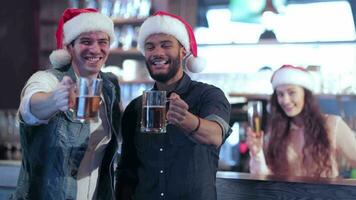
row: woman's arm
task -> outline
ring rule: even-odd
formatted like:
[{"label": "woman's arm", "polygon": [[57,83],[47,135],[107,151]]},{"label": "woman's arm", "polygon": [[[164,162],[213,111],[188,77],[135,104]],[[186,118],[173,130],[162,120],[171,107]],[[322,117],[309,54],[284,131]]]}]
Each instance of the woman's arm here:
[{"label": "woman's arm", "polygon": [[335,125],[336,143],[336,147],[339,152],[346,158],[348,162],[351,166],[356,167],[356,141],[355,134],[348,126],[341,117],[337,116],[334,116],[336,121]]},{"label": "woman's arm", "polygon": [[268,175],[272,174],[268,167],[266,163],[264,154],[262,150],[260,152],[255,155],[252,155],[250,152],[250,160],[249,165],[250,169],[250,173],[256,175]]},{"label": "woman's arm", "polygon": [[247,142],[249,149],[250,160],[249,164],[250,168],[250,172],[251,174],[260,175],[260,174],[267,175],[272,174],[268,167],[266,163],[264,154],[263,150],[264,134],[262,130],[261,135],[258,135],[251,130],[251,128],[247,128]]}]

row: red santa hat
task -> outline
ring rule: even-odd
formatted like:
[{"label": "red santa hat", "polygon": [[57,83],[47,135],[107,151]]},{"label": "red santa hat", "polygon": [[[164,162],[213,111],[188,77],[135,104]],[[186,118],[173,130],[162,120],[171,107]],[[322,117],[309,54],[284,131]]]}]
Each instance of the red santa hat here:
[{"label": "red santa hat", "polygon": [[285,84],[292,84],[301,86],[313,92],[314,91],[313,78],[309,72],[303,68],[301,67],[297,67],[290,65],[283,65],[282,67],[276,70],[272,76],[271,81],[274,90],[277,86]]},{"label": "red santa hat", "polygon": [[168,34],[173,36],[182,44],[186,51],[190,54],[186,61],[186,66],[189,71],[196,73],[201,72],[204,68],[206,64],[204,59],[198,57],[197,45],[192,27],[183,19],[176,15],[161,11],[159,11],[154,14],[145,20],[145,21],[141,26],[138,37],[138,47],[140,51],[144,54],[144,45],[145,41],[150,35],[160,33]]},{"label": "red santa hat", "polygon": [[110,44],[115,40],[114,28],[113,21],[108,17],[100,13],[95,9],[90,8],[82,9],[69,8],[64,11],[59,21],[57,29],[56,36],[57,50],[54,50],[49,56],[51,64],[55,67],[61,67],[66,65],[71,62],[71,56],[66,49],[66,45],[70,44],[74,40],[81,34],[85,32],[97,31],[101,31],[107,33],[110,38]]}]

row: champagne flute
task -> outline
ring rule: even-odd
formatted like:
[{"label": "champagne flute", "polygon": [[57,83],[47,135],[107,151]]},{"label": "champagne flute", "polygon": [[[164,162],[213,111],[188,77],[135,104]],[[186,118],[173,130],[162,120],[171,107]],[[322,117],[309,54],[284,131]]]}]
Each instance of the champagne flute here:
[{"label": "champagne flute", "polygon": [[247,105],[248,105],[248,119],[249,125],[252,129],[257,135],[257,137],[259,137],[261,136],[262,124],[262,113],[263,115],[262,108],[262,102],[260,101],[249,101]]}]

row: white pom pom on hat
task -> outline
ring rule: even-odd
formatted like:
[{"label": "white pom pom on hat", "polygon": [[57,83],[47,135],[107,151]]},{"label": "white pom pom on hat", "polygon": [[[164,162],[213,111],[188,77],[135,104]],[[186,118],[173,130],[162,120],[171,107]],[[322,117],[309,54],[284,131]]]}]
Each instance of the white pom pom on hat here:
[{"label": "white pom pom on hat", "polygon": [[190,54],[185,63],[188,70],[195,73],[199,73],[205,68],[206,64],[205,60],[199,57],[198,58],[197,45],[192,27],[183,19],[176,15],[161,11],[157,11],[156,13],[146,19],[145,22],[141,25],[138,36],[138,47],[140,51],[144,54],[144,45],[145,41],[150,35],[159,33],[163,33],[174,36],[183,46],[187,52]]},{"label": "white pom pom on hat", "polygon": [[298,85],[303,87],[313,92],[314,90],[313,78],[309,72],[303,68],[301,67],[296,67],[292,65],[283,65],[283,66],[276,70],[272,76],[271,81],[274,90],[277,86],[279,86],[285,84],[289,84]]},{"label": "white pom pom on hat", "polygon": [[190,71],[194,73],[198,73],[203,71],[205,69],[206,65],[206,60],[200,57],[189,56],[186,61],[186,66],[188,69]]},{"label": "white pom pom on hat", "polygon": [[71,56],[67,50],[63,49],[53,50],[49,57],[51,64],[55,67],[59,67],[64,66],[70,63],[71,61]]},{"label": "white pom pom on hat", "polygon": [[69,44],[81,34],[85,32],[98,31],[102,31],[108,34],[110,38],[110,44],[115,40],[114,25],[112,20],[108,17],[100,13],[95,9],[91,8],[79,9],[73,8],[69,8],[64,11],[61,17],[57,27],[56,38],[57,50],[55,50],[50,54],[49,58],[52,65],[57,68],[67,65],[71,62],[71,56],[65,48],[65,46]]}]

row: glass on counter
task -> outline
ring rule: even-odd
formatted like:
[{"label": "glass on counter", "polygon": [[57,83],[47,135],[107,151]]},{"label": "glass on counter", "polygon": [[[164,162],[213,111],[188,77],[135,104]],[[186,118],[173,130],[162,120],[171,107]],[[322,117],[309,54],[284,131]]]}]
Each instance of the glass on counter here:
[{"label": "glass on counter", "polygon": [[19,130],[19,125],[17,117],[17,110],[13,109],[8,109],[10,110],[0,110],[0,160],[17,160],[21,159],[21,150]]}]

